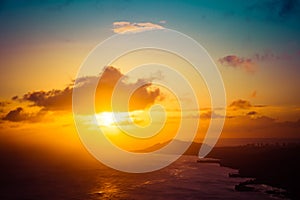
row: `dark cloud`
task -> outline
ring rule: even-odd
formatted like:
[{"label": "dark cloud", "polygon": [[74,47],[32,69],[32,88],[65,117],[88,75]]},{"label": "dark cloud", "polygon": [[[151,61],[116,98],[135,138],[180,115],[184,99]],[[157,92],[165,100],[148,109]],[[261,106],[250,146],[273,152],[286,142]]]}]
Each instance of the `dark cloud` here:
[{"label": "dark cloud", "polygon": [[[139,79],[133,83],[127,81],[127,77],[124,75],[117,69],[113,67],[109,66],[99,75],[102,77],[92,76],[82,77],[76,80],[76,86],[73,81],[73,83],[62,90],[38,91],[28,93],[19,98],[16,96],[11,99],[18,101],[22,101],[31,102],[31,106],[37,106],[42,108],[46,111],[71,110],[72,106],[72,93],[73,87],[77,88],[83,96],[88,92],[93,92],[91,85],[98,84],[95,98],[96,104],[96,108],[97,112],[107,111],[111,111],[111,99],[115,86],[120,79],[120,94],[116,94],[117,99],[122,93],[126,93],[134,88],[138,87],[133,94],[130,100],[130,109],[133,110],[143,109],[150,105],[154,103],[154,101],[162,97],[161,93],[159,89],[152,86],[151,80]],[[99,85],[98,82],[98,78],[99,80]]]},{"label": "dark cloud", "polygon": [[239,68],[251,73],[255,72],[256,68],[256,64],[249,58],[245,58],[239,57],[235,55],[229,55],[219,59],[219,62],[224,66],[236,68]]},{"label": "dark cloud", "polygon": [[3,118],[2,119],[4,120],[16,122],[23,121],[27,119],[27,115],[24,112],[22,107],[19,107],[11,111]]},{"label": "dark cloud", "polygon": [[60,110],[71,109],[72,97],[72,88],[68,87],[63,90],[56,90],[46,91],[48,92],[43,91],[31,92],[24,95],[21,100],[26,101],[32,102],[33,104],[31,105],[36,106],[37,106],[45,108],[47,110]]},{"label": "dark cloud", "polygon": [[267,105],[254,105],[254,107],[267,107]]},{"label": "dark cloud", "polygon": [[267,116],[257,116],[246,115],[242,116],[239,116],[233,119],[229,119],[227,120],[223,130],[223,136],[240,137],[247,137],[268,138],[281,137],[292,138],[299,137],[300,125],[300,119],[296,121],[285,121],[283,122]]},{"label": "dark cloud", "polygon": [[231,103],[229,106],[229,108],[238,109],[248,109],[253,107],[254,109],[254,107],[257,108],[265,107],[268,105],[252,105],[250,102],[250,101],[242,99],[237,99],[239,100],[236,100],[232,102]]},{"label": "dark cloud", "polygon": [[0,112],[1,114],[6,112],[4,111],[3,107],[4,108],[11,103],[8,101],[0,101]]},{"label": "dark cloud", "polygon": [[15,96],[10,99],[12,100],[17,100],[18,98],[18,96]]},{"label": "dark cloud", "polygon": [[15,109],[8,112],[2,119],[3,120],[14,122],[28,121],[29,122],[37,122],[41,120],[42,118],[46,113],[46,111],[42,109],[36,113],[32,113],[30,114],[25,112],[23,108],[21,107],[19,107]]},{"label": "dark cloud", "polygon": [[237,109],[248,109],[252,107],[252,106],[250,102],[246,100],[239,99],[234,101],[229,105],[230,108]]},{"label": "dark cloud", "polygon": [[255,111],[251,111],[246,114],[249,116],[256,115],[258,113]]},{"label": "dark cloud", "polygon": [[0,101],[0,107],[4,107],[10,104],[10,102],[6,101]]}]

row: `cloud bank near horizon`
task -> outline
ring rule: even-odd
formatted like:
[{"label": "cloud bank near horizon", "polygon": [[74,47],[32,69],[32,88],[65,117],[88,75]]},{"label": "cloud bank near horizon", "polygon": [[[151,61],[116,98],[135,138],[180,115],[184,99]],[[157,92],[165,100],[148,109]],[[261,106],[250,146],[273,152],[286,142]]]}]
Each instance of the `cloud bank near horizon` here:
[{"label": "cloud bank near horizon", "polygon": [[166,28],[161,25],[150,22],[138,22],[140,23],[125,21],[117,21],[113,23],[113,32],[118,34],[133,33],[141,32],[146,31],[153,30],[164,29]]}]

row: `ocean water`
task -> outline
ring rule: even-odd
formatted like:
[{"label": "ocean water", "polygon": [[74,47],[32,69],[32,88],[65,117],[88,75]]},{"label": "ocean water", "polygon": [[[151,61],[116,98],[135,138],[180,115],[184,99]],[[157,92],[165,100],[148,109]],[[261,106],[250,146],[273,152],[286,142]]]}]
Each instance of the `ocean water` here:
[{"label": "ocean water", "polygon": [[0,199],[19,199],[58,200],[62,199],[79,200],[121,199],[127,200],[152,199],[181,199],[230,199],[234,200],[247,199],[274,199],[270,196],[261,192],[239,192],[234,190],[234,186],[240,182],[245,181],[245,178],[229,178],[228,173],[238,172],[233,169],[221,167],[217,164],[213,163],[196,163],[197,157],[193,156],[182,156],[181,158],[169,166],[156,172],[141,174],[135,174],[123,173],[106,167],[95,161],[88,163],[83,162],[68,166],[57,164],[58,165],[29,166],[24,165],[22,168],[15,169],[11,172],[2,170],[2,175],[0,193]]}]

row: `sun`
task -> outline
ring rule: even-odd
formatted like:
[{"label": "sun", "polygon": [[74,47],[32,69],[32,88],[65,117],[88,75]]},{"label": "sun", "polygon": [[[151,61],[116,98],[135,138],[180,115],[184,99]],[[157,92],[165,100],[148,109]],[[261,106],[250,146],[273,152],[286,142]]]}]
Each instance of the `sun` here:
[{"label": "sun", "polygon": [[102,112],[96,115],[97,123],[101,126],[110,127],[114,125],[115,123],[114,115],[113,112]]}]

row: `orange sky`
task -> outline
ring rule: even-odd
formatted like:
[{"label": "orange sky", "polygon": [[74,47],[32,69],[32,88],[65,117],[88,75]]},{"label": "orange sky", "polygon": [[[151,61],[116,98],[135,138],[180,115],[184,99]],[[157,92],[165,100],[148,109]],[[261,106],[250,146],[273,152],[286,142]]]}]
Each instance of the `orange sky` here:
[{"label": "orange sky", "polygon": [[[207,104],[202,103],[199,110],[194,110],[190,108],[186,108],[186,112],[182,113],[176,97],[171,91],[146,79],[143,79],[145,85],[135,91],[129,101],[129,116],[124,115],[122,119],[122,112],[127,112],[127,108],[121,109],[120,119],[114,122],[110,102],[114,86],[120,78],[124,78],[124,72],[114,67],[108,67],[102,74],[97,90],[95,99],[96,111],[98,118],[98,124],[104,131],[107,137],[116,144],[121,147],[128,150],[134,150],[146,148],[151,146],[171,140],[174,136],[179,127],[181,114],[190,124],[196,120],[199,124],[198,134],[195,140],[201,142],[207,130],[210,120],[216,120],[221,117],[216,111],[212,112]],[[74,125],[71,106],[72,94],[72,84],[62,89],[43,91],[29,92],[21,96],[1,101],[1,131],[2,137],[12,138],[28,134],[27,140],[16,139],[26,143],[34,143],[45,142],[50,144],[60,143],[67,146],[78,145],[78,139]],[[254,104],[248,99],[256,98],[255,93],[244,99],[237,99],[228,103],[225,125],[222,133],[221,138],[297,138],[300,127],[300,122],[297,117],[299,116],[300,109],[293,107],[283,107],[260,104],[262,105]],[[127,131],[137,131],[142,129],[133,130],[136,125],[143,128],[148,127],[148,132],[160,130],[154,136],[149,139],[137,139],[124,134],[124,130],[118,128],[116,123],[127,127]],[[163,106],[166,112],[166,123],[161,125],[160,121],[161,111],[154,111],[151,116],[149,110],[154,104],[159,104]],[[122,83],[123,92],[126,93],[126,89],[133,87],[138,82],[135,78],[126,77],[126,81]],[[95,77],[86,77],[82,79],[81,87],[89,87],[90,81],[96,81]],[[162,71],[162,74],[157,74],[158,77],[151,77],[154,79],[165,77]],[[205,103],[205,90],[201,96]],[[117,104],[123,101],[122,97],[116,101]],[[59,129],[60,135],[55,133]]]},{"label": "orange sky", "polygon": [[[217,110],[210,111],[210,96],[204,81],[192,69],[187,61],[169,52],[149,50],[131,52],[114,60],[105,71],[99,71],[101,78],[96,92],[95,103],[99,126],[102,126],[109,138],[120,146],[130,150],[135,150],[167,141],[173,138],[180,124],[180,116],[184,117],[190,124],[196,120],[199,125],[196,141],[202,141],[208,126],[211,120],[217,120],[222,117]],[[1,60],[1,64],[8,67],[2,70],[1,76],[0,117],[1,138],[15,138],[26,143],[38,142],[55,143],[60,140],[61,144],[78,145],[78,140],[72,115],[72,91],[75,77],[79,67],[93,47],[100,41],[96,40],[60,42],[46,41],[42,44],[29,45],[27,49],[20,45],[16,50],[16,54],[12,53]],[[221,73],[225,86],[227,98],[227,113],[224,127],[221,138],[299,138],[300,122],[300,113],[299,94],[297,89],[298,73],[281,69],[287,65],[294,66],[297,60],[280,58],[276,60],[267,53],[263,58],[259,56],[249,58],[231,53],[225,54],[215,39],[212,43],[217,47],[209,52]],[[125,106],[118,108],[120,112],[130,111],[128,115],[117,121],[124,126],[135,126],[148,127],[148,131],[162,129],[149,140],[138,140],[130,137],[117,128],[111,114],[111,102],[113,88],[121,78],[120,89],[118,95],[122,95],[142,82],[142,86],[137,88],[128,102],[129,109]],[[159,81],[168,84],[182,92],[181,96],[185,96],[185,86],[180,78],[168,72],[168,68],[162,67],[170,65],[187,77],[196,93],[200,110],[193,107],[182,108],[186,111],[183,115],[179,103],[183,99],[189,106],[190,96],[179,100],[172,91],[158,83]],[[164,29],[165,23],[139,23],[117,21],[102,29],[122,35],[126,30],[129,34],[156,29]],[[161,126],[157,119],[161,119],[161,110],[152,112],[155,119],[151,119],[150,110],[156,104],[163,106],[166,112],[166,124]],[[144,63],[148,63],[147,67],[154,69],[151,73],[143,73],[131,71],[136,67]],[[88,76],[81,79],[81,87],[89,87],[90,82],[97,81],[97,77]],[[115,103],[123,106],[123,99],[119,98]],[[245,53],[243,47],[239,53]],[[30,139],[22,140],[23,136]],[[105,39],[105,33],[100,38]],[[52,132],[58,131],[61,135]]]}]

